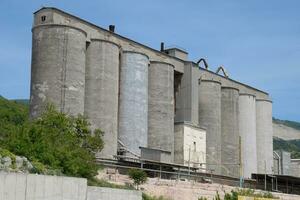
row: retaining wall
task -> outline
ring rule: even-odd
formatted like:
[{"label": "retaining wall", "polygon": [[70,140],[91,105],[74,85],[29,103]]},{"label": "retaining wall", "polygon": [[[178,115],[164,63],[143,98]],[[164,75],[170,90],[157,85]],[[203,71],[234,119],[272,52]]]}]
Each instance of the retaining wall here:
[{"label": "retaining wall", "polygon": [[142,200],[142,193],[139,191],[108,188],[94,187],[87,187],[87,180],[83,178],[78,178],[58,176],[51,176],[30,174],[12,173],[0,172],[0,200],[117,200]]},{"label": "retaining wall", "polygon": [[111,188],[95,187],[88,187],[87,198],[87,200],[142,200],[142,193],[139,191],[132,190],[116,189]]},{"label": "retaining wall", "polygon": [[55,176],[50,176],[30,174],[8,173],[0,172],[0,200],[86,200],[87,184],[87,180],[82,178],[78,178]]}]

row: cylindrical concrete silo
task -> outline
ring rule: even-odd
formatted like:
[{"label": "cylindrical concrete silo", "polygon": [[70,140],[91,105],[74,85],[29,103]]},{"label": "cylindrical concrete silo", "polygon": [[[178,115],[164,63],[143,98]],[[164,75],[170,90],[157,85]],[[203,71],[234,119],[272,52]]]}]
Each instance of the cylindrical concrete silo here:
[{"label": "cylindrical concrete silo", "polygon": [[84,110],[84,95],[85,73],[85,61],[86,39],[86,33],[78,28],[64,25],[40,25],[33,28],[32,56],[31,79],[30,112],[30,116],[34,118],[40,115],[45,108],[46,104],[51,103],[60,111],[72,115],[83,114]]},{"label": "cylindrical concrete silo", "polygon": [[257,173],[257,162],[256,139],[256,98],[254,95],[250,94],[240,94],[239,99],[239,131],[241,139],[241,161],[243,172],[242,172],[244,177],[247,178],[251,178],[251,174],[253,173]]},{"label": "cylindrical concrete silo", "polygon": [[237,88],[229,87],[222,87],[221,90],[221,133],[222,137],[221,148],[222,173],[224,175],[239,177],[239,131],[238,124],[239,102],[239,91]]},{"label": "cylindrical concrete silo", "polygon": [[199,94],[198,92],[199,100],[199,125],[206,128],[207,132],[206,139],[206,156],[207,168],[214,170],[214,173],[219,174],[221,173],[221,83],[217,81],[213,80],[200,80],[199,83]]},{"label": "cylindrical concrete silo", "polygon": [[258,173],[265,173],[270,174],[272,173],[273,161],[273,136],[272,115],[272,101],[265,99],[257,99],[256,102],[256,125],[257,159],[257,169]]},{"label": "cylindrical concrete silo", "polygon": [[145,55],[141,53],[129,51],[124,51],[121,56],[120,88],[119,119],[119,138],[120,140],[130,152],[136,155],[140,156],[140,151],[139,147],[147,147],[148,119],[147,121],[148,109],[148,76],[149,58]]},{"label": "cylindrical concrete silo", "polygon": [[148,110],[148,147],[153,148],[164,149],[162,150],[170,151],[173,156],[174,154],[174,66],[168,63],[161,62],[155,61],[150,62],[148,85],[149,83]]},{"label": "cylindrical concrete silo", "polygon": [[103,142],[104,140],[104,147],[98,156],[105,158],[113,158],[113,156],[117,154],[118,114],[118,104],[119,82],[119,46],[109,41],[96,39],[92,39],[87,49],[86,64],[85,94],[85,101],[84,114],[89,120],[93,129],[98,128],[104,131]]}]

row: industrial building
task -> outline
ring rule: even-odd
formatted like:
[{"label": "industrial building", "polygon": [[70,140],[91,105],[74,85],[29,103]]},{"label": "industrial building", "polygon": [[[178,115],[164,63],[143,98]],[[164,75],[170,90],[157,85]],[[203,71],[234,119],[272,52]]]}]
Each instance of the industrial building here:
[{"label": "industrial building", "polygon": [[104,137],[105,147],[97,156],[106,159],[116,159],[117,155],[136,158],[146,157],[166,163],[210,169],[215,174],[236,177],[242,176],[250,179],[252,173],[272,173],[273,159],[272,101],[267,93],[229,78],[221,66],[217,72],[211,71],[204,59],[194,62],[188,60],[188,53],[184,50],[177,48],[164,48],[163,42],[159,51],[117,34],[113,25],[107,30],[56,8],[45,7],[35,12],[32,33],[32,53],[30,114],[32,118],[38,117],[48,103],[52,103],[62,112],[72,115],[82,114],[88,118],[93,128],[99,128],[105,132]]}]

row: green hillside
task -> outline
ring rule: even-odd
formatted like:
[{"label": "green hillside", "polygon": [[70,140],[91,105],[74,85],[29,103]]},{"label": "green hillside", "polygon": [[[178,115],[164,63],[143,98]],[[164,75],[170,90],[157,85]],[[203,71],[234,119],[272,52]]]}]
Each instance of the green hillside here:
[{"label": "green hillside", "polygon": [[275,138],[274,136],[273,141],[273,146],[274,150],[282,150],[286,151],[291,152],[291,157],[295,159],[299,159],[300,157],[300,140],[284,140],[279,138]]},{"label": "green hillside", "polygon": [[11,125],[20,125],[24,123],[28,118],[28,104],[19,103],[16,101],[7,100],[1,96],[0,97],[0,134],[1,132],[1,128]]},{"label": "green hillside", "polygon": [[282,124],[289,127],[299,130],[300,130],[300,123],[298,122],[286,120],[282,120],[274,118],[273,117],[273,122],[277,124]]},{"label": "green hillside", "polygon": [[29,100],[27,99],[11,99],[13,100],[9,100],[15,102],[16,103],[23,104],[27,106],[29,105]]}]

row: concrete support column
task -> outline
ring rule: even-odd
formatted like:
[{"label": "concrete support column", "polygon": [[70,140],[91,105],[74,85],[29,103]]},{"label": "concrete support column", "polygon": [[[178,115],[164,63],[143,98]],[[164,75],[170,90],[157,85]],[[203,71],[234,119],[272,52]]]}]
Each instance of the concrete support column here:
[{"label": "concrete support column", "polygon": [[256,130],[257,152],[257,160],[258,173],[265,173],[270,174],[272,173],[273,161],[273,134],[272,113],[272,101],[264,99],[257,99],[256,102]]},{"label": "concrete support column", "polygon": [[214,170],[214,173],[219,174],[221,173],[221,83],[217,81],[213,80],[200,80],[199,83],[198,97],[199,103],[199,125],[207,129],[206,142],[207,142],[206,147],[206,154],[207,168]]},{"label": "concrete support column", "polygon": [[221,151],[222,171],[222,175],[232,176],[237,177],[239,176],[239,126],[238,120],[239,108],[239,90],[235,88],[229,87],[222,87],[221,90],[222,95],[221,98],[221,130],[222,136]]},{"label": "concrete support column", "polygon": [[59,111],[72,115],[83,114],[84,110],[84,98],[85,76],[85,62],[86,40],[86,33],[79,29],[71,26],[54,24],[53,24],[35,26],[32,30],[33,35],[32,50],[31,82],[30,103],[30,114],[31,118],[38,117],[44,110],[46,105],[49,103],[53,104]]},{"label": "concrete support column", "polygon": [[256,98],[254,95],[250,94],[240,94],[239,99],[239,131],[241,138],[241,156],[243,176],[246,178],[251,178],[251,174],[253,173],[257,173],[257,154],[256,147],[257,149],[256,140]]},{"label": "concrete support column", "polygon": [[98,128],[104,131],[103,139],[104,143],[104,148],[97,156],[104,158],[113,158],[114,155],[117,155],[118,119],[119,71],[119,46],[114,43],[108,41],[96,39],[92,39],[87,49],[86,75],[85,98],[85,107],[84,114],[89,120],[93,129]]},{"label": "concrete support column", "polygon": [[149,87],[148,106],[148,147],[153,148],[165,150],[171,152],[172,158],[172,163],[174,159],[174,66],[168,63],[161,62],[155,61],[151,61],[150,64],[148,80]]}]

